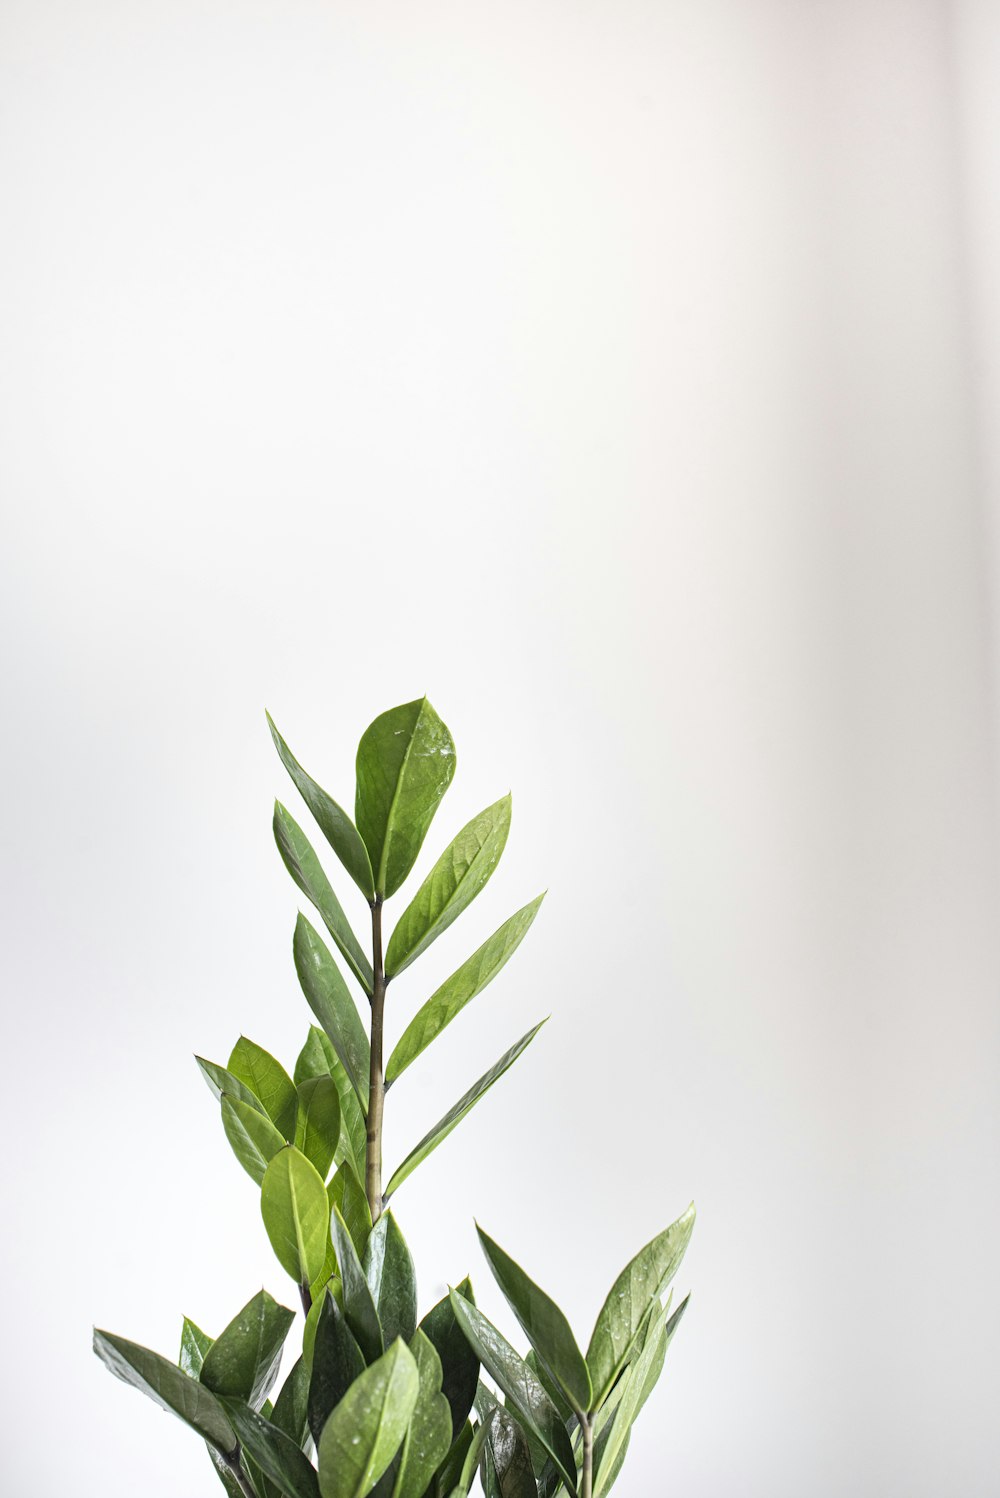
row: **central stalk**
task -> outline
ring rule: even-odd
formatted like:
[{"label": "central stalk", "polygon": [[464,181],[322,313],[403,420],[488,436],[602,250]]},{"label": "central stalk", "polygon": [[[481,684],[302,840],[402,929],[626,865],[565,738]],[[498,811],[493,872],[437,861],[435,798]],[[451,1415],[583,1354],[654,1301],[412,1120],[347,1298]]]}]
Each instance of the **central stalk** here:
[{"label": "central stalk", "polygon": [[365,1187],[373,1225],[382,1214],[382,1128],[385,1090],[383,1070],[383,1019],[386,983],[383,960],[381,922],[382,896],[376,895],[371,905],[372,919],[373,983],[371,1003],[371,1049],[366,1144],[366,1174]]}]

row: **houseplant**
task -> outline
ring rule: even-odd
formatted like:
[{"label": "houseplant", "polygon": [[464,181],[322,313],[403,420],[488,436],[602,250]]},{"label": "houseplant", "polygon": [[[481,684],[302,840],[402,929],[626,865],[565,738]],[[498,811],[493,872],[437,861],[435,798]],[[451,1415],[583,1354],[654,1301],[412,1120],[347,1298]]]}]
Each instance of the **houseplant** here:
[{"label": "houseplant", "polygon": [[[409,876],[456,765],[452,735],[425,698],[390,710],[371,723],[359,743],[354,821],[304,770],[268,718],[277,752],[313,818],[369,907],[369,944],[359,941],[304,831],[280,801],[274,807],[273,835],[288,871],[321,920],[326,937],[300,912],[292,942],[296,971],[314,1020],[291,1074],[256,1042],[240,1037],[225,1067],[198,1057],[237,1159],[259,1188],[262,1221],[279,1263],[295,1282],[303,1316],[301,1349],[271,1402],[294,1313],[260,1290],[214,1340],[185,1318],[177,1363],[107,1331],[94,1330],[94,1349],[111,1371],[184,1420],[205,1443],[218,1476],[232,1498],[464,1498],[479,1477],[488,1498],[544,1498],[564,1489],[580,1498],[604,1498],[622,1468],[631,1429],[663,1366],[664,1355],[686,1306],[662,1302],[691,1236],[693,1207],[638,1253],[610,1288],[584,1356],[562,1312],[486,1232],[478,1230],[487,1263],[530,1345],[523,1358],[476,1306],[470,1282],[465,1278],[418,1321],[415,1268],[391,1205],[399,1188],[524,1051],[541,1026],[520,1037],[383,1180],[382,1125],[387,1094],[401,1075],[503,967],[534,922],[542,895],[518,910],[425,1001],[384,1060],[387,989],[481,893],[502,854],[510,827],[511,797],[503,797],[467,824],[444,851],[386,937],[383,909]],[[361,991],[364,1024],[340,964]]]}]

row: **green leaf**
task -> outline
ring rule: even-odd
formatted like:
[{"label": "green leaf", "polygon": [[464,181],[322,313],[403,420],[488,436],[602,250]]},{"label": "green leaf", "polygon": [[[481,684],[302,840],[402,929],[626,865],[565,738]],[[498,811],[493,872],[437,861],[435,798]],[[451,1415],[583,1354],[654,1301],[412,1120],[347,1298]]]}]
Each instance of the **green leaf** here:
[{"label": "green leaf", "polygon": [[213,1339],[203,1332],[192,1320],[183,1317],[181,1341],[178,1365],[183,1372],[194,1378],[198,1378],[206,1355],[212,1344]]},{"label": "green leaf", "polygon": [[288,1498],[320,1498],[316,1472],[295,1441],[276,1425],[238,1400],[226,1399],[225,1404],[245,1452],[251,1456],[264,1474]]},{"label": "green leaf", "polygon": [[331,1210],[336,1207],[347,1227],[359,1257],[363,1255],[372,1227],[371,1214],[366,1195],[350,1162],[346,1160],[341,1162],[332,1180],[328,1183],[327,1192]]},{"label": "green leaf", "polygon": [[215,1394],[237,1397],[258,1411],[270,1392],[278,1373],[284,1341],[295,1316],[293,1312],[277,1304],[266,1291],[260,1290],[242,1309],[212,1344],[205,1357],[200,1374],[200,1381]]},{"label": "green leaf", "polygon": [[384,1212],[374,1226],[368,1238],[362,1261],[364,1272],[375,1303],[385,1344],[391,1344],[398,1335],[408,1344],[415,1332],[417,1316],[417,1291],[414,1264],[404,1238],[392,1213]]},{"label": "green leaf", "polygon": [[293,755],[268,714],[268,721],[274,743],[285,767],[331,846],[346,869],[370,902],[375,892],[370,859],[362,838],[349,817],[342,809],[303,769]]},{"label": "green leaf", "polygon": [[296,1360],[284,1382],[275,1403],[271,1419],[273,1423],[303,1449],[309,1437],[308,1404],[310,1373],[303,1356]]},{"label": "green leaf", "polygon": [[577,1418],[563,1390],[540,1360],[534,1348],[529,1348],[525,1360],[528,1365],[536,1375],[566,1424],[575,1423]]},{"label": "green leaf", "polygon": [[533,921],[543,899],[544,893],[514,914],[458,969],[452,974],[420,1008],[403,1033],[390,1058],[386,1070],[386,1084],[391,1084],[471,1000],[484,989],[516,950]]},{"label": "green leaf", "polygon": [[257,1097],[284,1140],[291,1142],[294,1138],[295,1124],[298,1101],[294,1085],[278,1061],[269,1052],[242,1035],[234,1047],[228,1063],[228,1070]]},{"label": "green leaf", "polygon": [[371,965],[307,837],[284,806],[276,800],[272,825],[277,846],[286,867],[297,885],[319,912],[327,929],[352,972],[368,995],[372,993],[373,977]]},{"label": "green leaf", "polygon": [[687,1303],[686,1298],[665,1324],[662,1312],[656,1308],[643,1327],[641,1350],[623,1377],[624,1389],[613,1418],[602,1434],[599,1452],[595,1452],[594,1485],[595,1498],[601,1498],[608,1492],[621,1464],[620,1458],[632,1426],[655,1383],[671,1339],[684,1313]]},{"label": "green leaf", "polygon": [[323,1179],[327,1176],[338,1146],[341,1128],[341,1114],[339,1093],[331,1075],[307,1080],[298,1085],[298,1112],[295,1134],[295,1146],[310,1159]]},{"label": "green leaf", "polygon": [[549,1454],[571,1493],[576,1493],[575,1462],[571,1442],[559,1414],[537,1377],[514,1349],[480,1312],[452,1291],[452,1307],[458,1320],[484,1367],[503,1391],[518,1416]]},{"label": "green leaf", "polygon": [[518,1058],[534,1038],[546,1021],[542,1021],[523,1036],[471,1087],[433,1127],[410,1153],[392,1176],[385,1193],[386,1200],[453,1130]]},{"label": "green leaf", "polygon": [[487,1471],[486,1491],[489,1498],[537,1498],[537,1489],[528,1446],[524,1433],[509,1411],[493,1400],[493,1406],[489,1419],[483,1421],[487,1428],[485,1459]]},{"label": "green leaf", "polygon": [[310,1428],[317,1445],[326,1422],[334,1408],[339,1404],[353,1383],[365,1371],[365,1360],[343,1314],[330,1294],[324,1291],[314,1342],[308,1401],[308,1416]]},{"label": "green leaf", "polygon": [[341,1106],[341,1134],[334,1160],[337,1164],[348,1158],[360,1180],[365,1170],[366,1129],[365,1119],[349,1078],[327,1035],[318,1026],[312,1025],[296,1063],[294,1079],[296,1086],[313,1077],[331,1075],[337,1087]]},{"label": "green leaf", "polygon": [[393,976],[402,971],[434,941],[468,906],[489,880],[502,854],[509,831],[511,816],[511,798],[508,794],[481,813],[466,825],[441,856],[394,928],[386,953],[385,970],[387,976]]},{"label": "green leaf", "polygon": [[479,1240],[492,1273],[539,1358],[565,1393],[577,1414],[590,1412],[592,1391],[586,1363],[564,1314],[545,1292],[527,1276],[517,1263],[477,1225]]},{"label": "green leaf", "polygon": [[324,943],[306,918],[300,913],[297,919],[293,943],[293,954],[299,981],[310,1007],[330,1040],[363,1109],[367,1110],[370,1061],[369,1041],[357,1009],[341,974]]},{"label": "green leaf", "polygon": [[694,1226],[695,1211],[693,1202],[680,1218],[643,1248],[630,1262],[615,1281],[597,1319],[586,1357],[594,1393],[594,1408],[600,1407],[629,1357],[651,1307],[663,1294],[680,1265]]},{"label": "green leaf", "polygon": [[236,1097],[223,1093],[221,1099],[221,1111],[224,1130],[237,1159],[258,1186],[262,1183],[269,1162],[286,1145],[286,1141],[267,1115]]},{"label": "green leaf", "polygon": [[425,698],[392,709],[376,718],[361,738],[357,756],[356,823],[371,857],[376,893],[387,899],[401,886],[414,864],[436,809],[454,775],[455,749],[449,731]]},{"label": "green leaf", "polygon": [[257,1111],[266,1117],[266,1110],[255,1094],[244,1083],[225,1068],[196,1055],[196,1061],[216,1101],[220,1101],[224,1092]]},{"label": "green leaf", "polygon": [[261,1212],[269,1239],[280,1264],[299,1285],[311,1285],[325,1262],[328,1233],[328,1199],[323,1181],[310,1161],[293,1146],[287,1146],[268,1164],[261,1190]]},{"label": "green leaf", "polygon": [[[423,1318],[419,1327],[435,1347],[442,1365],[442,1391],[451,1409],[453,1438],[457,1439],[473,1406],[479,1377],[479,1359],[457,1321],[452,1308],[450,1295],[445,1295]],[[471,1283],[467,1277],[456,1288],[456,1293],[475,1305]]]},{"label": "green leaf", "polygon": [[434,1346],[422,1331],[416,1330],[409,1344],[418,1370],[419,1386],[416,1404],[404,1439],[391,1498],[422,1498],[435,1471],[448,1454],[452,1440],[452,1422],[448,1402],[442,1393],[442,1365]]},{"label": "green leaf", "polygon": [[376,1305],[348,1228],[335,1205],[332,1210],[331,1229],[343,1285],[343,1306],[345,1317],[367,1363],[373,1364],[383,1352],[384,1343]]},{"label": "green leaf", "polygon": [[467,1498],[474,1482],[488,1435],[489,1428],[488,1424],[480,1423],[472,1432],[458,1481],[449,1494],[449,1498]]},{"label": "green leaf", "polygon": [[466,1421],[459,1431],[446,1458],[442,1463],[435,1477],[433,1492],[434,1498],[442,1498],[455,1492],[461,1492],[460,1488],[456,1487],[460,1480],[464,1464],[473,1440],[473,1428],[470,1421]]},{"label": "green leaf", "polygon": [[419,1393],[419,1375],[413,1355],[402,1341],[398,1341],[357,1379],[325,1424],[318,1447],[320,1488],[324,1498],[365,1498],[389,1466],[405,1435]]},{"label": "green leaf", "polygon": [[95,1352],[115,1376],[146,1394],[164,1409],[178,1416],[222,1454],[233,1454],[237,1444],[236,1434],[219,1401],[212,1392],[158,1353],[103,1330],[95,1329],[93,1344]]}]

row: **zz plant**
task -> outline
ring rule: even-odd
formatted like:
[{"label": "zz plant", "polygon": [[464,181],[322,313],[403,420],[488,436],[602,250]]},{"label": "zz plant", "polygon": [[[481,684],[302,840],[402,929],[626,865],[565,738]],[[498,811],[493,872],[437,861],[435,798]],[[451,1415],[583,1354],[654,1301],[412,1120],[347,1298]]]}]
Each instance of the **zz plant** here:
[{"label": "zz plant", "polygon": [[[259,1189],[262,1221],[279,1263],[296,1284],[303,1313],[302,1348],[272,1400],[285,1342],[296,1316],[261,1289],[214,1339],[185,1318],[177,1363],[107,1331],[94,1331],[94,1350],[112,1372],[182,1419],[203,1441],[230,1498],[465,1498],[479,1474],[487,1498],[547,1498],[563,1489],[580,1498],[603,1498],[619,1475],[633,1425],[655,1382],[688,1300],[672,1311],[663,1299],[691,1238],[693,1207],[639,1252],[613,1283],[584,1355],[562,1311],[490,1236],[478,1230],[486,1261],[531,1347],[523,1358],[477,1307],[467,1278],[419,1319],[414,1265],[390,1204],[401,1186],[524,1052],[540,1026],[520,1038],[470,1087],[383,1181],[382,1126],[387,1093],[440,1033],[506,964],[535,920],[542,895],[516,912],[425,1001],[401,1032],[384,1064],[386,999],[390,984],[449,927],[491,879],[508,837],[512,801],[504,796],[467,824],[438,859],[384,941],[383,906],[405,884],[455,769],[455,746],[444,723],[425,698],[390,710],[374,720],[359,742],[354,820],[306,773],[268,718],[279,756],[316,823],[368,905],[370,944],[359,941],[305,832],[279,801],[272,826],[283,863],[319,918],[341,961],[305,915],[299,913],[292,942],[296,973],[315,1020],[290,1075],[267,1050],[241,1036],[224,1066],[198,1058],[236,1158]],[[360,1013],[339,965],[348,970],[363,998]]]}]

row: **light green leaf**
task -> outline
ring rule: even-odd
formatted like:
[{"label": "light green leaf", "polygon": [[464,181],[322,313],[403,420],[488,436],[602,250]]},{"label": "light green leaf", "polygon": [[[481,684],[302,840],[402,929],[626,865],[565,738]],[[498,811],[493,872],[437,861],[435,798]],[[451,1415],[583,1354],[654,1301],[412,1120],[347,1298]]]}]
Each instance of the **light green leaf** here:
[{"label": "light green leaf", "polygon": [[511,798],[508,794],[481,813],[466,825],[441,856],[394,928],[385,957],[385,975],[392,976],[402,971],[434,941],[468,906],[489,880],[502,854],[509,831],[511,815]]},{"label": "light green leaf", "polygon": [[309,1388],[308,1415],[311,1433],[318,1444],[327,1419],[365,1368],[365,1361],[343,1314],[330,1294],[323,1292],[313,1346],[311,1379]]},{"label": "light green leaf", "polygon": [[266,1114],[227,1093],[223,1093],[221,1099],[221,1111],[224,1130],[238,1160],[257,1185],[261,1185],[268,1163],[287,1143]]},{"label": "light green leaf", "polygon": [[390,1058],[386,1070],[386,1085],[391,1084],[471,1000],[484,989],[516,950],[533,921],[543,899],[544,893],[514,914],[458,969],[452,974],[420,1008],[403,1033]]},{"label": "light green leaf", "polygon": [[479,1424],[472,1432],[458,1482],[451,1492],[448,1498],[467,1498],[473,1485],[489,1432],[489,1422]]},{"label": "light green leaf", "polygon": [[285,807],[276,800],[272,825],[276,843],[284,863],[296,884],[316,908],[345,961],[367,994],[372,992],[373,978],[371,965],[316,855],[305,834]]},{"label": "light green leaf", "polygon": [[455,1315],[484,1367],[503,1391],[512,1407],[525,1425],[549,1454],[571,1493],[576,1493],[575,1461],[571,1442],[559,1414],[537,1377],[514,1349],[476,1307],[452,1291],[452,1304]]},{"label": "light green leaf", "polygon": [[357,1379],[326,1422],[318,1447],[320,1489],[324,1498],[366,1498],[390,1464],[405,1435],[419,1392],[419,1375],[414,1357],[402,1341],[398,1341]]},{"label": "light green leaf", "polygon": [[371,1230],[363,1254],[363,1269],[376,1307],[385,1345],[389,1345],[398,1336],[408,1343],[416,1330],[417,1292],[414,1264],[408,1248],[392,1212],[384,1212]]},{"label": "light green leaf", "polygon": [[215,1394],[237,1397],[258,1411],[270,1392],[278,1373],[284,1340],[295,1317],[294,1312],[279,1305],[262,1289],[242,1309],[209,1348],[200,1373],[200,1381]]},{"label": "light green leaf", "polygon": [[178,1367],[185,1373],[194,1378],[198,1378],[206,1355],[212,1344],[212,1339],[188,1318],[184,1316],[183,1321]]},{"label": "light green leaf", "polygon": [[329,1039],[349,1078],[363,1110],[367,1110],[370,1049],[368,1038],[353,999],[329,951],[307,919],[300,913],[297,919],[293,943],[294,960],[301,987],[309,1005]]},{"label": "light green leaf", "polygon": [[[454,1315],[449,1294],[442,1298],[423,1318],[419,1327],[434,1345],[442,1365],[442,1391],[451,1409],[453,1438],[457,1439],[473,1406],[479,1377],[479,1360]],[[475,1305],[471,1281],[466,1277],[456,1288],[456,1292]]]},{"label": "light green leaf", "polygon": [[586,1356],[594,1393],[594,1408],[599,1408],[612,1388],[621,1369],[629,1359],[637,1337],[654,1302],[662,1296],[680,1265],[694,1226],[695,1211],[693,1202],[681,1217],[642,1249],[616,1279],[597,1319]]},{"label": "light green leaf", "polygon": [[602,1434],[599,1451],[595,1452],[594,1477],[594,1498],[604,1498],[620,1468],[620,1457],[633,1425],[658,1376],[670,1341],[688,1305],[686,1299],[665,1324],[662,1311],[655,1309],[643,1327],[641,1349],[623,1377],[624,1389],[613,1418]]},{"label": "light green leaf", "polygon": [[449,731],[425,698],[394,708],[376,718],[361,738],[357,756],[356,824],[371,857],[376,893],[387,899],[401,886],[415,861],[435,812],[455,772],[455,749]]},{"label": "light green leaf", "polygon": [[287,1146],[268,1164],[261,1190],[261,1212],[270,1242],[281,1265],[299,1285],[310,1286],[324,1266],[328,1236],[328,1201],[324,1183],[312,1163],[293,1146]]},{"label": "light green leaf", "polygon": [[382,1355],[384,1343],[376,1305],[348,1228],[335,1205],[332,1210],[330,1224],[343,1286],[343,1306],[345,1317],[367,1363],[372,1364]]},{"label": "light green leaf", "polygon": [[341,1131],[341,1115],[339,1093],[331,1075],[306,1080],[297,1086],[298,1112],[295,1135],[295,1146],[312,1161],[321,1177],[325,1180],[336,1152]]},{"label": "light green leaf", "polygon": [[273,740],[284,765],[328,841],[345,867],[370,902],[374,894],[374,886],[371,863],[362,838],[349,817],[342,809],[303,769],[293,755],[268,714],[268,721]]},{"label": "light green leaf", "polygon": [[228,1062],[228,1071],[245,1085],[261,1103],[265,1111],[284,1139],[289,1142],[293,1141],[298,1101],[294,1085],[278,1061],[267,1051],[242,1035],[234,1047]]},{"label": "light green leaf", "polygon": [[337,1165],[344,1159],[349,1159],[359,1179],[363,1177],[365,1169],[366,1127],[364,1116],[347,1074],[328,1037],[318,1026],[312,1025],[296,1063],[294,1081],[297,1086],[309,1078],[330,1074],[337,1086],[341,1107],[341,1134],[335,1158]]},{"label": "light green leaf", "polygon": [[347,1227],[359,1257],[363,1255],[372,1227],[371,1214],[366,1195],[349,1160],[343,1160],[326,1188],[331,1209],[336,1207]]},{"label": "light green leaf", "polygon": [[442,1365],[434,1346],[422,1331],[416,1330],[409,1344],[418,1369],[419,1387],[417,1401],[404,1439],[391,1498],[422,1498],[436,1470],[448,1455],[452,1440],[452,1420],[448,1402],[442,1393]]},{"label": "light green leaf", "polygon": [[266,1117],[266,1111],[259,1099],[244,1083],[225,1068],[196,1055],[196,1061],[215,1099],[219,1102],[224,1092],[257,1111]]},{"label": "light green leaf", "polygon": [[402,1183],[454,1129],[493,1085],[519,1057],[546,1021],[542,1021],[523,1036],[467,1091],[424,1137],[395,1171],[388,1184],[385,1195],[387,1200]]},{"label": "light green leaf", "polygon": [[237,1431],[241,1444],[267,1478],[288,1498],[320,1498],[316,1472],[295,1441],[271,1421],[236,1399],[225,1399],[226,1409]]},{"label": "light green leaf", "polygon": [[592,1391],[586,1363],[563,1312],[498,1244],[477,1225],[477,1231],[484,1254],[498,1284],[540,1360],[563,1390],[577,1414],[587,1413],[591,1408]]},{"label": "light green leaf", "polygon": [[180,1418],[223,1455],[232,1454],[237,1446],[236,1434],[221,1404],[212,1392],[158,1353],[103,1330],[94,1329],[94,1352],[115,1376],[146,1394],[164,1409]]}]

